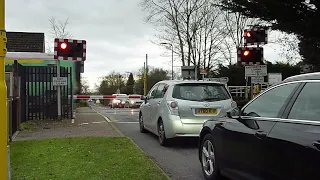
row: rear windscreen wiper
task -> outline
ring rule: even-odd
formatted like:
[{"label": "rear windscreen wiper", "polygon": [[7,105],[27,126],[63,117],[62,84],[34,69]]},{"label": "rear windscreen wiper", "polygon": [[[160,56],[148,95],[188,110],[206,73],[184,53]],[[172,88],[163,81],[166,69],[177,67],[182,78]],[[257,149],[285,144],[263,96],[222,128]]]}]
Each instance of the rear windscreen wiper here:
[{"label": "rear windscreen wiper", "polygon": [[205,98],[202,100],[206,101],[215,100],[220,100],[220,98],[215,97],[211,97],[209,98]]}]

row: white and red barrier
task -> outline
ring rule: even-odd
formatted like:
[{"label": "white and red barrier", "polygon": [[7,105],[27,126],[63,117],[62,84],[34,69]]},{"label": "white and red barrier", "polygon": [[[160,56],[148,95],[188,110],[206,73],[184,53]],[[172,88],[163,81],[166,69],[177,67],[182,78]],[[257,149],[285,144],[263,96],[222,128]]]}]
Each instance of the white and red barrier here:
[{"label": "white and red barrier", "polygon": [[[120,99],[124,98],[124,96],[120,96],[104,95],[73,95],[73,99],[111,99],[122,98]],[[130,99],[139,99],[142,97],[139,95],[128,95],[130,96],[126,96]]]}]

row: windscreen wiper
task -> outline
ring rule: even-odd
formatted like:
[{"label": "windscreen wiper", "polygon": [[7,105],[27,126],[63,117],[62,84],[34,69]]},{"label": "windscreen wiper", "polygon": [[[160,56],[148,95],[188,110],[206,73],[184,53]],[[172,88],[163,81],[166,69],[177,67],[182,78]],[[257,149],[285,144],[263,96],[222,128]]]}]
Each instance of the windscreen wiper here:
[{"label": "windscreen wiper", "polygon": [[215,97],[211,97],[209,98],[205,98],[202,100],[206,101],[219,100],[221,99],[216,97]]}]

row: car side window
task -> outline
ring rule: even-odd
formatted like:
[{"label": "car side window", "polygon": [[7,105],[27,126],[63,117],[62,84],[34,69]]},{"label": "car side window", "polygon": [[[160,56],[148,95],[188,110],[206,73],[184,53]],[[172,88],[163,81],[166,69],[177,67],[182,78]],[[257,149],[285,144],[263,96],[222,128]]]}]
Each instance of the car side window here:
[{"label": "car side window", "polygon": [[156,98],[163,98],[166,91],[168,87],[168,85],[164,84],[160,84],[157,89],[157,91],[155,97]]},{"label": "car side window", "polygon": [[286,101],[297,85],[297,83],[293,83],[295,84],[287,84],[280,86],[274,88],[266,92],[253,101],[243,110],[242,115],[242,116],[263,117],[275,118],[277,117],[280,110]]},{"label": "car side window", "polygon": [[149,95],[149,99],[151,99],[155,98],[156,92],[159,85],[160,84],[156,84],[149,92],[148,97]]},{"label": "car side window", "polygon": [[290,113],[289,114],[288,119],[308,120],[315,121],[320,121],[320,116],[319,118],[320,112],[320,90],[319,92],[320,86],[320,82],[311,82],[306,84],[300,93],[291,109]]}]

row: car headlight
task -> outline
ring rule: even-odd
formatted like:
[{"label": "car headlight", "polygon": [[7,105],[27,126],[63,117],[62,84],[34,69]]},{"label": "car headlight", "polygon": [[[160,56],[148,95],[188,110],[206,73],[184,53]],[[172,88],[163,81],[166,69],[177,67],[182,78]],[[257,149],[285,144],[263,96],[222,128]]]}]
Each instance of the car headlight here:
[{"label": "car headlight", "polygon": [[121,104],[125,104],[125,101],[122,101]]},{"label": "car headlight", "polygon": [[134,104],[134,101],[132,101],[129,103]]}]

